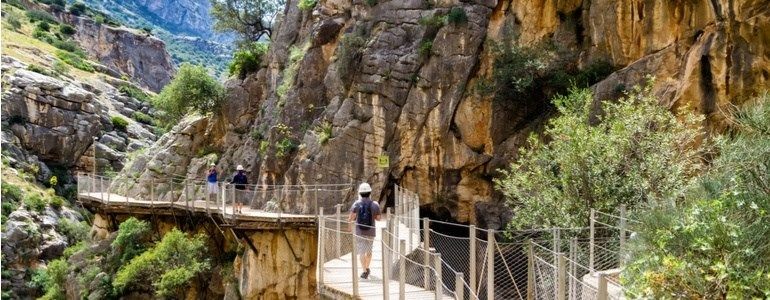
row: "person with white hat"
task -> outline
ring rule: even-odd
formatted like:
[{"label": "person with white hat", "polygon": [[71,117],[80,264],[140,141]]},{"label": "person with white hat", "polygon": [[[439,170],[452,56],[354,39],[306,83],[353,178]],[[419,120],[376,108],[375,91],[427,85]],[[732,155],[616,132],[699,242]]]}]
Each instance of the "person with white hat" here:
[{"label": "person with white hat", "polygon": [[236,175],[233,178],[232,182],[235,186],[235,192],[236,200],[234,204],[238,213],[242,213],[242,208],[245,195],[246,185],[248,184],[248,180],[242,165],[238,165],[236,169],[237,171]]},{"label": "person with white hat", "polygon": [[209,195],[213,194],[214,198],[212,199],[217,199],[218,192],[218,188],[217,179],[218,173],[216,167],[216,165],[213,161],[210,165],[210,169],[208,170],[207,181],[207,188]]},{"label": "person with white hat", "polygon": [[373,241],[376,235],[375,220],[380,220],[380,208],[378,203],[370,198],[372,190],[371,186],[367,183],[361,183],[358,190],[359,195],[359,199],[353,204],[350,210],[349,221],[351,222],[355,221],[356,248],[359,255],[360,261],[364,271],[360,278],[367,279],[370,273],[369,267],[371,262],[372,256]]}]

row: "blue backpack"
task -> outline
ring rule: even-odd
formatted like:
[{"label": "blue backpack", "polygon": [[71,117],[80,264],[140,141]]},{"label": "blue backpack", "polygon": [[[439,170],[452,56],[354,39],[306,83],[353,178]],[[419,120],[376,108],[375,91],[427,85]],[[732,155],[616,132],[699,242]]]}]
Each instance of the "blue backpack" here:
[{"label": "blue backpack", "polygon": [[364,230],[370,229],[374,226],[373,219],[371,209],[372,201],[361,201],[361,204],[357,213],[357,223],[359,229]]}]

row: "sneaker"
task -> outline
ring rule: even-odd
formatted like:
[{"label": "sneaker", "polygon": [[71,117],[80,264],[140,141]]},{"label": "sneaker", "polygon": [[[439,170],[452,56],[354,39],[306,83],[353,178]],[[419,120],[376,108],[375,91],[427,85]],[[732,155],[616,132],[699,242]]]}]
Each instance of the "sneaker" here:
[{"label": "sneaker", "polygon": [[368,279],[369,273],[370,275],[370,270],[367,268],[365,272],[362,273],[361,278],[364,279]]}]

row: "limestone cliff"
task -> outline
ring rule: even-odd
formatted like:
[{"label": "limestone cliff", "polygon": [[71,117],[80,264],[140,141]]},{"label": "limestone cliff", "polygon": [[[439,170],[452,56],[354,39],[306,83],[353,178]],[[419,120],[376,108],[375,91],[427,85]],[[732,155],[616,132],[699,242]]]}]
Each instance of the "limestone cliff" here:
[{"label": "limestone cliff", "polygon": [[[385,201],[391,197],[393,182],[419,193],[424,208],[438,216],[498,229],[510,218],[491,182],[499,168],[507,166],[529,133],[538,129],[551,113],[548,90],[501,101],[472,90],[491,75],[494,58],[490,41],[510,40],[522,46],[546,43],[558,50],[556,59],[563,68],[584,69],[596,61],[607,61],[616,71],[594,86],[597,102],[617,98],[622,90],[640,83],[646,73],[658,77],[654,89],[663,104],[673,109],[685,106],[707,115],[707,126],[719,130],[723,109],[754,96],[770,82],[770,3],[759,0],[705,0],[683,1],[609,0],[523,1],[519,0],[439,1],[396,0],[378,2],[370,7],[371,1],[322,0],[310,13],[297,9],[297,0],[287,2],[286,10],[275,30],[264,68],[243,80],[232,79],[228,83],[229,99],[223,110],[198,131],[205,139],[194,144],[220,150],[219,166],[229,168],[242,163],[250,173],[251,181],[267,184],[370,181],[376,198]],[[178,168],[189,170],[198,166],[185,153],[160,149],[140,160],[159,165],[180,161]],[[435,26],[426,21],[458,8],[465,13],[468,21]],[[390,166],[379,169],[377,162],[379,155],[389,156]],[[146,171],[145,179],[167,176],[160,172]],[[332,134],[328,140],[321,137],[329,126]]]}]

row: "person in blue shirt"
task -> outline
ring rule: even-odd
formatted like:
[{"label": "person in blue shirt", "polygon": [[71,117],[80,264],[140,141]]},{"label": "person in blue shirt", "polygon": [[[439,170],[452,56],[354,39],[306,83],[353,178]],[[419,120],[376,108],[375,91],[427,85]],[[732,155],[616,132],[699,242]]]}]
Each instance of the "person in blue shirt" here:
[{"label": "person in blue shirt", "polygon": [[218,190],[217,179],[218,174],[215,163],[211,163],[210,168],[208,171],[207,180],[207,186],[209,195],[213,194],[215,199],[218,194]]},{"label": "person in blue shirt", "polygon": [[372,200],[370,197],[372,191],[371,186],[367,183],[363,183],[358,187],[359,199],[355,201],[351,208],[348,220],[352,226],[355,226],[355,242],[359,256],[359,259],[364,270],[360,277],[363,279],[368,279],[370,272],[369,268],[372,258],[373,241],[376,236],[376,229],[375,222],[381,219],[380,207],[378,202]]},{"label": "person in blue shirt", "polygon": [[237,171],[236,175],[233,178],[232,183],[234,184],[236,200],[234,204],[236,208],[236,212],[241,213],[242,211],[243,202],[245,202],[246,195],[245,191],[248,180],[242,165],[238,165],[236,169]]}]

